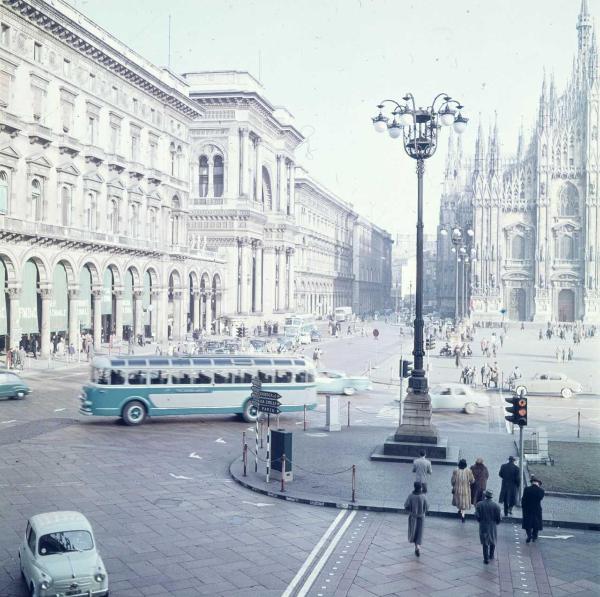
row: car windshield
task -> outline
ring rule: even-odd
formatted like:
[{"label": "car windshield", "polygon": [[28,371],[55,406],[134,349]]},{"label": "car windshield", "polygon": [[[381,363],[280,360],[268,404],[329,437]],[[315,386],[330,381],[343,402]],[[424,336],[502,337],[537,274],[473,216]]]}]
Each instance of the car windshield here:
[{"label": "car windshield", "polygon": [[93,542],[91,534],[87,531],[83,530],[75,530],[71,531],[67,531],[47,534],[42,536],[39,541],[39,555],[50,555],[69,552],[87,551],[93,549]]}]

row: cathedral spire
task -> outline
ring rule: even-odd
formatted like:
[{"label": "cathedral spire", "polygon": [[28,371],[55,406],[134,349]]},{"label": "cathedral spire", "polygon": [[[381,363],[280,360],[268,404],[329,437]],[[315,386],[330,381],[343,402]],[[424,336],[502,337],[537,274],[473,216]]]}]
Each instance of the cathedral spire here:
[{"label": "cathedral spire", "polygon": [[480,172],[484,171],[485,151],[485,143],[484,138],[483,127],[480,114],[478,130],[475,149],[475,171]]},{"label": "cathedral spire", "polygon": [[592,20],[589,12],[587,0],[582,0],[577,24],[578,36],[578,47],[580,56],[586,55],[591,42],[592,24]]},{"label": "cathedral spire", "polygon": [[521,122],[519,132],[517,150],[517,161],[519,162],[521,161],[523,157],[524,147],[524,133],[523,118],[521,118]]},{"label": "cathedral spire", "polygon": [[448,146],[446,164],[446,179],[453,177],[455,166],[454,140],[454,137],[451,131],[448,140]]},{"label": "cathedral spire", "polygon": [[542,128],[545,124],[548,113],[548,102],[547,91],[546,72],[544,68],[543,81],[539,104],[539,124]]},{"label": "cathedral spire", "polygon": [[488,163],[490,174],[498,173],[499,169],[499,163],[500,151],[498,133],[498,126],[497,111],[494,112],[494,125],[492,130],[491,130],[489,142],[489,154]]}]

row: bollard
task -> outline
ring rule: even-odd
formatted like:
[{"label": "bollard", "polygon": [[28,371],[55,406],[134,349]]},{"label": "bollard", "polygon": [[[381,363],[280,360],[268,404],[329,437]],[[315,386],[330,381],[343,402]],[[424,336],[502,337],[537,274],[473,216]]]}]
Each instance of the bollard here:
[{"label": "bollard", "polygon": [[577,421],[577,438],[580,438],[580,426],[581,414],[580,410],[578,410]]},{"label": "bollard", "polygon": [[258,471],[258,464],[259,442],[259,428],[258,415],[259,415],[257,412],[257,418],[255,422],[255,473],[259,472]]},{"label": "bollard", "polygon": [[304,404],[303,409],[303,430],[306,431],[306,411],[307,409],[306,404]]},{"label": "bollard", "polygon": [[350,401],[348,401],[347,404],[347,426],[350,427]]},{"label": "bollard", "polygon": [[248,444],[244,443],[243,450],[243,476],[246,477],[247,475],[247,445]]},{"label": "bollard", "polygon": [[246,433],[245,430],[242,434],[242,448],[246,443]]},{"label": "bollard", "polygon": [[261,418],[260,425],[260,448],[263,449],[263,432],[264,422]]},{"label": "bollard", "polygon": [[281,492],[285,492],[285,481],[286,463],[286,459],[285,452],[282,456],[281,479],[281,485],[280,490]]},{"label": "bollard", "polygon": [[356,478],[356,465],[352,465],[352,497],[351,501],[355,503],[355,498]]}]

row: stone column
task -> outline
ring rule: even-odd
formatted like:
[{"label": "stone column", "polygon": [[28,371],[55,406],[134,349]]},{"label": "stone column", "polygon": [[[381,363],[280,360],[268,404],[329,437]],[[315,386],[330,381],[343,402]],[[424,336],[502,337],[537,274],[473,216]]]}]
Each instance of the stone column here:
[{"label": "stone column", "polygon": [[288,266],[287,271],[287,294],[286,309],[290,310],[295,311],[295,304],[296,302],[294,290],[294,257],[295,249],[290,247],[287,251]]},{"label": "stone column", "polygon": [[248,128],[239,128],[240,140],[240,153],[239,192],[240,196],[248,196]]},{"label": "stone column", "polygon": [[279,250],[279,286],[278,284],[279,291],[278,302],[275,308],[279,311],[283,311],[287,303],[286,273],[286,249],[283,245]]},{"label": "stone column", "polygon": [[263,266],[262,270],[263,284],[264,291],[263,296],[262,312],[265,317],[271,317],[274,308],[275,290],[275,281],[274,277],[275,271],[275,251],[274,247],[266,247],[263,248]]},{"label": "stone column", "polygon": [[198,290],[194,290],[193,295],[193,331],[200,330],[200,293]]},{"label": "stone column", "polygon": [[143,325],[142,321],[143,309],[143,290],[134,289],[133,294],[133,327],[134,343],[138,343],[137,342],[138,335],[143,334]]},{"label": "stone column", "polygon": [[153,289],[151,293],[151,303],[153,307],[151,315],[152,323],[152,334],[158,343],[164,343],[167,339],[167,319],[166,315],[167,311],[167,289]]},{"label": "stone column", "polygon": [[244,314],[248,312],[248,260],[247,255],[249,247],[249,240],[245,238],[240,239],[239,264],[240,305],[239,314]]},{"label": "stone column", "polygon": [[208,197],[214,197],[214,161],[213,163],[214,158],[208,156]]},{"label": "stone column", "polygon": [[257,137],[255,146],[256,152],[256,200],[262,204],[262,158],[261,143],[262,141],[260,137]]},{"label": "stone column", "polygon": [[206,295],[206,330],[208,334],[212,334],[212,292],[207,290]]},{"label": "stone column", "polygon": [[290,184],[289,207],[289,215],[294,215],[295,209],[295,164],[292,162],[290,162],[290,167],[289,174]]},{"label": "stone column", "polygon": [[[9,326],[8,330],[9,334],[9,347],[12,349],[18,348],[22,336],[20,326],[20,297],[21,287],[11,287],[7,290],[9,301]],[[0,300],[4,300],[4,297],[0,295]]]},{"label": "stone column", "polygon": [[69,289],[68,294],[68,338],[69,344],[72,344],[78,353],[80,349],[80,332],[78,311],[79,303],[79,293],[78,289]]},{"label": "stone column", "polygon": [[94,350],[101,350],[102,332],[101,307],[103,290],[101,289],[93,289],[92,293],[93,311],[93,342]]},{"label": "stone column", "polygon": [[280,154],[278,165],[278,195],[279,199],[278,204],[278,211],[282,213],[286,213],[286,160],[284,156]]},{"label": "stone column", "polygon": [[114,305],[115,305],[114,321],[115,335],[114,333],[115,342],[121,342],[123,337],[123,288],[114,288],[113,293],[115,297]]},{"label": "stone column", "polygon": [[262,251],[260,241],[255,241],[253,249],[253,256],[255,260],[254,281],[254,295],[253,299],[255,307],[254,313],[260,313],[262,310],[261,291],[262,281],[261,255]]},{"label": "stone column", "polygon": [[182,294],[181,290],[177,289],[173,291],[173,320],[171,332],[173,341],[179,340],[181,335],[181,330]]},{"label": "stone column", "polygon": [[41,297],[41,323],[40,346],[40,354],[42,358],[48,358],[50,354],[50,314],[51,292],[51,288],[42,288],[38,291]]}]

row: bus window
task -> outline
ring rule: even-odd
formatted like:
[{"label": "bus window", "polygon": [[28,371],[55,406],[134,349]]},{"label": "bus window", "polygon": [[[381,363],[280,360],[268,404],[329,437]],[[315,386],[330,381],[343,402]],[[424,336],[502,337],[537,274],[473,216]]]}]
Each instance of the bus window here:
[{"label": "bus window", "polygon": [[291,372],[278,370],[276,373],[276,379],[275,379],[277,383],[291,383],[292,379],[292,374]]},{"label": "bus window", "polygon": [[243,375],[241,371],[237,370],[234,374],[233,379],[233,383],[237,384],[241,384],[243,381]]},{"label": "bus window", "polygon": [[315,381],[315,377],[313,373],[311,372],[307,372],[307,380],[310,384],[311,383]]},{"label": "bus window", "polygon": [[146,385],[146,379],[145,372],[140,370],[136,372],[130,372],[128,376],[128,381],[129,385]]},{"label": "bus window", "polygon": [[231,372],[222,371],[220,372],[215,372],[214,375],[214,383],[217,384],[225,384],[232,383],[232,379],[233,375]]},{"label": "bus window", "polygon": [[156,385],[157,384],[166,384],[168,380],[166,375],[164,371],[159,370],[157,371],[150,371],[150,384]]},{"label": "bus window", "polygon": [[295,378],[296,383],[303,383],[307,381],[307,375],[306,371],[300,371],[296,373]]},{"label": "bus window", "polygon": [[252,380],[254,376],[254,372],[250,372],[246,371],[248,372],[244,372],[243,379],[243,383],[247,384],[252,383]]},{"label": "bus window", "polygon": [[192,380],[189,372],[183,371],[173,371],[171,374],[171,384],[191,384]]},{"label": "bus window", "polygon": [[272,383],[273,379],[272,371],[260,371],[259,369],[258,373],[258,377],[262,383]]},{"label": "bus window", "polygon": [[125,382],[124,376],[121,370],[111,370],[110,375],[110,385],[123,385]]},{"label": "bus window", "polygon": [[108,385],[108,370],[106,369],[94,369],[94,374],[93,379],[96,383],[104,385]]},{"label": "bus window", "polygon": [[210,376],[205,374],[201,371],[200,371],[193,373],[193,383],[195,384],[202,385],[211,384],[212,380]]}]

